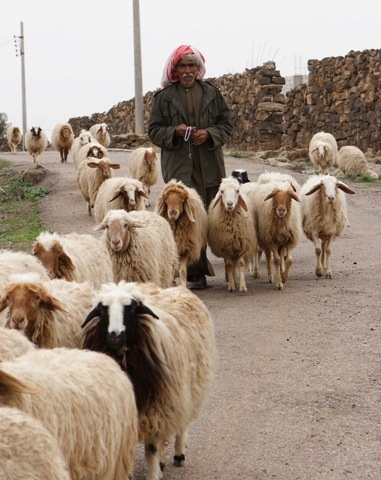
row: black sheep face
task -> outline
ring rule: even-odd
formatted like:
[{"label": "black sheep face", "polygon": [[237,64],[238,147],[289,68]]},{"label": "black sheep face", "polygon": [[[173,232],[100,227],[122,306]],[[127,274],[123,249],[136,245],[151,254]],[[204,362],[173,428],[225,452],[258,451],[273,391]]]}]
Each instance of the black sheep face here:
[{"label": "black sheep face", "polygon": [[237,169],[232,171],[232,176],[238,180],[240,184],[242,184],[250,182],[250,181],[248,177],[247,171],[242,169]]}]

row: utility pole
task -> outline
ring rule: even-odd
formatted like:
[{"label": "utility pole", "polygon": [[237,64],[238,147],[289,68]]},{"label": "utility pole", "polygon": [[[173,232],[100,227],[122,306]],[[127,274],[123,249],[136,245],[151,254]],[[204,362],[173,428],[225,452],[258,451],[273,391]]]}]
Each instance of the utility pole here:
[{"label": "utility pole", "polygon": [[[27,127],[26,99],[26,92],[25,69],[25,54],[24,39],[24,35],[23,22],[21,22],[20,26],[19,49],[21,60],[22,87],[22,109],[23,137],[22,146],[24,152],[25,150],[25,138]],[[17,53],[17,46],[16,51]],[[16,37],[15,40],[16,43]]]},{"label": "utility pole", "polygon": [[142,79],[141,45],[140,28],[140,21],[139,0],[133,0],[133,20],[134,42],[134,57],[135,79],[135,133],[141,135],[145,134],[144,125],[144,106],[143,102]]}]

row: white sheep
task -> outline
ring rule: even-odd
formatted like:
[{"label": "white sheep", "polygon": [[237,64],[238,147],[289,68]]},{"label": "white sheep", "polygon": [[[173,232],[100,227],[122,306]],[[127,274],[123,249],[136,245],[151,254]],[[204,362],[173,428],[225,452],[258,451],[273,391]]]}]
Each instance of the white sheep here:
[{"label": "white sheep", "polygon": [[318,277],[324,276],[327,278],[332,278],[332,272],[330,263],[331,255],[331,244],[342,232],[347,223],[347,217],[346,198],[344,192],[350,194],[356,193],[349,188],[346,184],[338,180],[334,176],[328,175],[311,176],[303,185],[300,192],[301,198],[301,205],[302,225],[305,236],[315,244],[316,266],[315,272]]},{"label": "white sheep", "polygon": [[94,139],[88,130],[82,129],[79,134],[78,137],[75,137],[73,143],[71,151],[74,165],[77,169],[77,158],[79,151],[81,147],[89,143],[94,142]]},{"label": "white sheep", "polygon": [[87,159],[92,158],[102,159],[108,157],[108,153],[106,148],[98,142],[92,138],[92,141],[80,147],[79,151],[76,155],[73,163],[76,169],[78,169],[80,164]]},{"label": "white sheep", "polygon": [[57,278],[63,278],[68,281],[87,282],[96,289],[103,283],[113,281],[113,271],[110,256],[103,242],[99,239],[92,235],[75,233],[61,234],[44,231],[39,234],[34,243],[33,248],[33,253],[40,261],[52,279]]},{"label": "white sheep", "polygon": [[203,201],[195,189],[185,186],[182,181],[177,181],[173,179],[166,184],[160,195],[154,211],[168,221],[173,232],[177,247],[180,263],[180,281],[183,286],[187,286],[187,266],[193,264],[199,260],[202,250],[207,248],[207,214],[204,206]]},{"label": "white sheep", "polygon": [[74,139],[74,133],[72,128],[69,123],[58,123],[53,129],[51,140],[51,144],[53,149],[57,150],[60,154],[61,163],[66,163],[68,155],[73,145]]},{"label": "white sheep", "polygon": [[94,302],[95,307],[89,314],[84,324],[84,348],[102,351],[113,357],[132,380],[137,402],[139,422],[139,439],[145,446],[147,471],[147,480],[157,480],[161,478],[160,466],[164,466],[165,445],[174,437],[175,441],[174,466],[183,466],[185,459],[186,435],[191,422],[199,415],[214,377],[216,358],[216,347],[213,320],[208,309],[200,299],[189,290],[181,286],[166,289],[162,289],[151,283],[142,284],[121,282],[117,285],[103,285]]},{"label": "white sheep", "polygon": [[92,126],[91,126],[89,130],[92,136],[102,145],[106,148],[110,146],[111,140],[109,132],[109,128],[106,123],[99,123],[101,124],[96,124]]},{"label": "white sheep", "polygon": [[31,342],[26,336],[24,332],[18,330],[0,327],[0,362],[2,361],[11,359],[21,355],[28,351],[36,348],[36,345]]},{"label": "white sheep", "polygon": [[100,225],[97,225],[96,230],[105,230],[102,238],[109,252],[113,266],[114,282],[119,282],[120,280],[144,282],[151,281],[164,288],[172,286],[178,267],[178,255],[176,243],[170,225],[166,220],[156,213],[144,210],[128,212],[124,210],[109,210]]},{"label": "white sheep", "polygon": [[337,141],[333,135],[329,133],[321,131],[313,135],[310,141],[309,146],[309,158],[312,163],[319,168],[319,173],[326,174],[328,173],[330,168],[336,165],[337,161],[338,149]]},{"label": "white sheep", "polygon": [[237,179],[232,177],[223,178],[220,184],[219,190],[209,206],[208,211],[208,243],[211,250],[214,255],[224,259],[228,283],[228,290],[231,292],[236,290],[236,284],[237,270],[239,273],[239,291],[243,293],[247,292],[247,288],[245,280],[245,265],[251,263],[257,248],[256,234],[254,227],[254,222],[252,214],[248,212],[247,200],[241,189],[241,185]]},{"label": "white sheep", "polygon": [[49,280],[49,275],[47,271],[39,260],[39,259],[29,253],[21,251],[0,250],[0,296],[3,292],[4,288],[7,283],[11,274],[34,272],[39,274],[40,278],[43,280]]},{"label": "white sheep", "polygon": [[6,134],[7,138],[7,142],[11,152],[15,154],[17,153],[17,146],[21,143],[22,137],[22,135],[19,127],[15,125],[12,125],[8,126]]},{"label": "white sheep", "polygon": [[28,339],[41,348],[52,348],[62,346],[73,348],[78,347],[81,333],[81,324],[92,302],[95,290],[87,283],[68,282],[63,279],[57,279],[41,282],[37,274],[29,273],[27,274],[16,274],[11,276],[4,293],[0,298],[0,312],[5,311],[7,319],[6,327],[24,331]]},{"label": "white sheep", "polygon": [[[36,349],[11,360],[0,363],[0,409],[4,406],[16,408],[38,420],[56,439],[68,467],[71,480],[127,480],[133,472],[135,447],[137,440],[137,412],[134,394],[130,380],[115,361],[101,353],[69,348],[57,348],[53,349]],[[36,478],[52,479],[47,473]],[[51,456],[51,448],[47,448],[45,455]]]},{"label": "white sheep", "polygon": [[102,183],[106,180],[113,177],[113,169],[119,169],[121,164],[112,163],[109,159],[105,157],[101,159],[90,157],[80,163],[78,167],[76,180],[83,197],[87,203],[89,216],[92,216],[92,209],[95,204],[95,200],[99,189]]},{"label": "white sheep", "polygon": [[34,163],[37,163],[38,156],[42,154],[45,150],[47,148],[48,142],[47,136],[44,130],[43,130],[38,126],[34,126],[26,132],[25,139],[25,147],[28,152],[32,157]]},{"label": "white sheep", "polygon": [[358,147],[354,146],[344,146],[339,149],[337,160],[337,165],[340,170],[346,175],[351,173],[364,174],[369,176],[369,177],[377,180],[379,178],[378,174],[371,169],[368,163],[365,155]]},{"label": "white sheep", "polygon": [[0,406],[0,478],[4,480],[35,480],[39,479],[60,480],[70,480],[70,475],[65,460],[55,437],[37,420],[16,408]]},{"label": "white sheep", "polygon": [[110,210],[123,209],[129,212],[135,210],[146,210],[145,200],[149,198],[147,194],[144,190],[143,184],[138,180],[128,177],[114,177],[104,181],[98,190],[94,206],[94,216],[97,223],[101,222],[106,214]]},{"label": "white sheep", "polygon": [[131,177],[141,181],[149,197],[150,195],[152,186],[156,184],[158,180],[158,161],[156,153],[152,147],[139,147],[132,152],[128,160],[128,164]]},{"label": "white sheep", "polygon": [[285,182],[279,182],[259,184],[253,191],[251,196],[250,205],[254,219],[258,248],[266,254],[267,269],[269,281],[272,284],[274,280],[272,272],[272,257],[273,255],[276,273],[275,285],[281,291],[288,277],[292,262],[292,252],[298,244],[302,234],[300,214],[300,201],[296,193],[288,181]]}]

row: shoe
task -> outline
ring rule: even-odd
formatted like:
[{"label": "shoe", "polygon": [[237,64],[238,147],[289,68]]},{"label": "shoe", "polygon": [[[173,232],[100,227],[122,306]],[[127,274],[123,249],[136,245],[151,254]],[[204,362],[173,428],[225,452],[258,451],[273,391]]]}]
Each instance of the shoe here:
[{"label": "shoe", "polygon": [[202,290],[207,288],[207,284],[205,275],[195,275],[189,283],[188,286],[190,290]]}]

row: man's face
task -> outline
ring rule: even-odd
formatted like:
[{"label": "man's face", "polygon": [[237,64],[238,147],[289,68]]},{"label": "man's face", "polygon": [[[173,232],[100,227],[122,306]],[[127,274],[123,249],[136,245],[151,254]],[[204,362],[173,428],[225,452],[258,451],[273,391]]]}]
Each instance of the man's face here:
[{"label": "man's face", "polygon": [[183,57],[180,61],[175,68],[175,70],[179,78],[180,85],[185,88],[189,88],[193,86],[196,80],[196,77],[198,72],[198,68],[194,60]]}]

